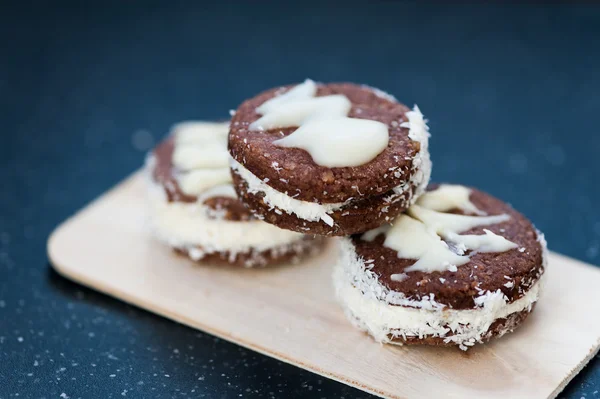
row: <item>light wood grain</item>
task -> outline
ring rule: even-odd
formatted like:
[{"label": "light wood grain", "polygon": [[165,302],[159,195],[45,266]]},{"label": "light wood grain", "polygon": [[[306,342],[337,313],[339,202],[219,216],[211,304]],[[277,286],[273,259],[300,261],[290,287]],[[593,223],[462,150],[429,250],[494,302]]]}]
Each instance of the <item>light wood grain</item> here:
[{"label": "light wood grain", "polygon": [[555,397],[573,377],[598,351],[600,341],[600,270],[556,254],[551,255],[544,295],[536,310],[521,328],[497,341],[464,353],[456,349],[383,346],[351,327],[335,301],[330,280],[331,269],[335,256],[333,241],[325,253],[304,264],[259,270],[236,269],[194,264],[155,242],[146,232],[143,178],[137,173],[58,227],[49,239],[48,250],[51,261],[58,272],[70,279],[150,311],[257,351],[380,396],[392,398],[540,398]]}]

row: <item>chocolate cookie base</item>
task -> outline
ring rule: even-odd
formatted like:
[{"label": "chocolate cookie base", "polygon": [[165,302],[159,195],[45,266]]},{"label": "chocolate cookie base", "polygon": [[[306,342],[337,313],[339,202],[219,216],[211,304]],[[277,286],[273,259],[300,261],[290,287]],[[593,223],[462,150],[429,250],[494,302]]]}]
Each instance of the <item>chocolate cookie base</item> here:
[{"label": "chocolate cookie base", "polygon": [[181,248],[173,248],[174,251],[195,261],[222,266],[229,266],[249,268],[253,268],[273,266],[279,265],[286,262],[297,263],[306,258],[315,255],[320,252],[325,242],[324,238],[318,237],[309,237],[307,236],[295,242],[281,246],[261,251],[252,250],[245,252],[240,252],[234,253],[227,251],[204,253],[200,246],[192,246]]},{"label": "chocolate cookie base", "polygon": [[248,192],[248,184],[236,172],[232,171],[234,187],[239,197],[251,211],[254,216],[280,228],[307,234],[312,234],[326,236],[345,236],[375,228],[386,222],[391,220],[398,214],[404,211],[411,205],[414,187],[397,196],[393,191],[371,198],[355,201],[340,209],[329,214],[334,221],[334,225],[330,226],[322,221],[309,221],[301,219],[294,214],[289,214],[282,210],[270,206],[263,201],[264,193],[255,194]]}]

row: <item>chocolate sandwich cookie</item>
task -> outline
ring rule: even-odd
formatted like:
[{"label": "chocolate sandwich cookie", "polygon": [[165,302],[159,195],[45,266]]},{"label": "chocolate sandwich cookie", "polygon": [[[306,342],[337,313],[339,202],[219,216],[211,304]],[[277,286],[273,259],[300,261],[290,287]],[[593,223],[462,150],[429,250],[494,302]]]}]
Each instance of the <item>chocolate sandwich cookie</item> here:
[{"label": "chocolate sandwich cookie", "polygon": [[428,149],[428,128],[418,107],[411,110],[386,93],[370,87],[346,83],[334,84],[319,84],[309,80],[301,84],[272,89],[242,103],[232,118],[229,139],[230,158],[234,186],[240,198],[258,218],[282,228],[299,232],[330,236],[343,236],[371,229],[391,220],[410,206],[421,195],[429,181],[431,165]]},{"label": "chocolate sandwich cookie", "polygon": [[255,218],[237,198],[233,187],[229,168],[227,148],[228,123],[184,122],[175,126],[169,136],[152,151],[146,162],[149,187],[150,222],[155,236],[179,252],[185,254],[194,260],[202,260],[208,262],[225,263],[247,267],[264,266],[285,261],[296,261],[304,255],[317,251],[320,247],[321,239],[278,228]]},{"label": "chocolate sandwich cookie", "polygon": [[475,189],[454,185],[431,186],[406,213],[397,217],[393,222],[367,232],[342,239],[339,260],[334,272],[334,284],[338,298],[352,322],[380,342],[402,344],[456,345],[465,350],[474,345],[501,336],[517,327],[531,312],[538,300],[541,288],[541,280],[547,261],[545,238],[524,216],[500,200]]}]

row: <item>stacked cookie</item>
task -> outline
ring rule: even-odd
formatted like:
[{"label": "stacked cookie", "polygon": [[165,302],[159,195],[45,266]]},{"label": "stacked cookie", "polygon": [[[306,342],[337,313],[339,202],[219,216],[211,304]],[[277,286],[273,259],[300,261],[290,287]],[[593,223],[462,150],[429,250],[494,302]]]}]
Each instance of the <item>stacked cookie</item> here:
[{"label": "stacked cookie", "polygon": [[229,147],[234,184],[242,200],[254,213],[268,222],[283,228],[299,232],[330,236],[345,236],[377,227],[407,209],[424,190],[429,180],[431,165],[429,157],[427,128],[418,109],[410,110],[390,96],[373,88],[348,84],[318,85],[309,80],[300,85],[269,90],[241,104],[231,121]]},{"label": "stacked cookie", "polygon": [[458,185],[429,185],[431,166],[428,148],[429,131],[418,107],[411,110],[390,95],[370,87],[351,84],[319,84],[309,80],[301,84],[268,90],[242,103],[231,120],[228,145],[233,183],[238,196],[255,217],[285,230],[323,236],[341,236],[339,258],[333,276],[337,296],[352,323],[381,343],[455,345],[464,350],[510,331],[522,322],[534,308],[540,293],[540,280],[546,265],[546,245],[542,234],[522,215],[503,202],[478,190]]},{"label": "stacked cookie", "polygon": [[146,163],[151,228],[156,237],[179,252],[183,253],[193,259],[248,267],[265,266],[285,261],[296,261],[306,255],[318,251],[321,246],[321,239],[278,228],[255,218],[237,198],[232,183],[228,160],[227,143],[229,124],[190,121],[176,125],[164,141],[149,154]]}]

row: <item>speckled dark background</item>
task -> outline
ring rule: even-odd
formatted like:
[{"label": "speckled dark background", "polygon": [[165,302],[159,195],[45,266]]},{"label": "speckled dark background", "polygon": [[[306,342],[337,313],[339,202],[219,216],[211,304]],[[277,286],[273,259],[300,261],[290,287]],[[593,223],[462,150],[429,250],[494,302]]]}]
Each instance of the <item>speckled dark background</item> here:
[{"label": "speckled dark background", "polygon": [[[475,185],[512,203],[546,233],[551,249],[591,263],[600,264],[599,160],[600,64],[600,7],[586,1],[579,5],[522,6],[428,3],[304,1],[302,9],[278,4],[175,2],[97,2],[83,5],[49,2],[0,3],[0,238],[0,397],[212,397],[343,398],[366,397],[364,393],[246,350],[115,301],[60,278],[49,268],[45,251],[46,238],[57,224],[141,165],[144,152],[163,135],[172,123],[189,118],[222,118],[243,99],[267,87],[311,78],[324,81],[343,80],[362,82],[388,90],[409,105],[417,103],[430,120],[435,180]],[[600,361],[596,357],[567,388],[562,396],[576,399],[600,397]]]}]

